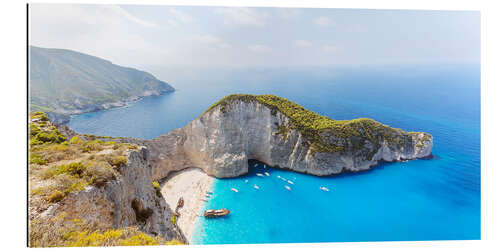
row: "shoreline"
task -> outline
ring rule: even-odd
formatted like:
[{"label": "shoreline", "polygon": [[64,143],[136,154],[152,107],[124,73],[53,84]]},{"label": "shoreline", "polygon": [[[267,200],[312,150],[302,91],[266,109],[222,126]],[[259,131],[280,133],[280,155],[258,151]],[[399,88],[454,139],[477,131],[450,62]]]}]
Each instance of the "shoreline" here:
[{"label": "shoreline", "polygon": [[173,173],[160,183],[161,187],[161,192],[170,208],[175,211],[179,198],[183,196],[184,202],[184,206],[178,210],[180,216],[177,218],[176,223],[183,233],[190,243],[191,242],[198,220],[201,215],[201,211],[205,204],[204,199],[207,191],[211,191],[215,178],[208,175],[198,168],[189,168]]},{"label": "shoreline", "polygon": [[[106,103],[93,110],[77,110],[67,113],[60,113],[55,111],[51,111],[45,112],[53,114],[49,117],[53,123],[61,125],[68,125],[73,117],[73,116],[103,111],[116,109],[129,107],[130,105],[142,100],[148,97],[160,96],[168,94],[177,91],[176,89],[164,92],[157,94],[141,96],[135,96],[129,100],[127,100],[111,103]],[[108,108],[104,106],[109,105]]]}]

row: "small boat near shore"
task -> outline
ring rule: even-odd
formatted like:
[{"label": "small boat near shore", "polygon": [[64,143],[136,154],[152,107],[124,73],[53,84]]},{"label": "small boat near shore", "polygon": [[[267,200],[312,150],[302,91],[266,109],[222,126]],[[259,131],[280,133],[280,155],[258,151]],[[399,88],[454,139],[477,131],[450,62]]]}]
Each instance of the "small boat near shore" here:
[{"label": "small boat near shore", "polygon": [[204,213],[204,217],[209,218],[215,218],[224,216],[230,213],[230,211],[229,210],[224,208],[225,209],[210,209],[205,211]]},{"label": "small boat near shore", "polygon": [[238,193],[239,191],[237,189],[233,188],[231,188],[232,191]]},{"label": "small boat near shore", "polygon": [[245,180],[245,183],[248,183],[248,180]]},{"label": "small boat near shore", "polygon": [[264,175],[260,173],[255,174],[260,177],[264,177]]},{"label": "small boat near shore", "polygon": [[291,190],[292,189],[288,186],[286,185],[284,186],[287,190]]},{"label": "small boat near shore", "polygon": [[206,193],[210,195],[214,193],[210,191],[206,191]]},{"label": "small boat near shore", "polygon": [[292,181],[288,180],[287,182],[292,185],[294,185],[294,183]]},{"label": "small boat near shore", "polygon": [[329,192],[330,190],[328,188],[324,187],[320,187],[321,190]]},{"label": "small boat near shore", "polygon": [[270,174],[268,172],[264,172],[264,173],[266,176],[270,176]]},{"label": "small boat near shore", "polygon": [[253,187],[256,189],[259,189],[259,185],[258,187],[255,183]]}]

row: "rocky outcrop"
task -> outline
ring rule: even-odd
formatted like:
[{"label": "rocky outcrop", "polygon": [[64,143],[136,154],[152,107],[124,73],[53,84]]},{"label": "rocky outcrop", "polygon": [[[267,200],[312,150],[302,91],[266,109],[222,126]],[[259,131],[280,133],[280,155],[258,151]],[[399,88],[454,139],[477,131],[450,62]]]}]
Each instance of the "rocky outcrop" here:
[{"label": "rocky outcrop", "polygon": [[122,228],[130,226],[137,226],[140,230],[150,234],[162,236],[166,240],[171,240],[175,239],[187,242],[183,234],[171,221],[172,215],[172,211],[161,195],[153,188],[151,167],[149,164],[149,153],[146,148],[142,148],[137,151],[131,150],[128,156],[128,163],[120,168],[120,175],[114,180],[110,181],[101,187],[91,186],[87,186],[85,190],[70,194],[62,201],[53,205],[40,216],[54,216],[62,212],[64,212],[72,218],[81,219],[95,228]]},{"label": "rocky outcrop", "polygon": [[71,119],[71,117],[70,115],[57,113],[52,112],[48,112],[46,113],[51,122],[55,125],[64,125],[69,123]]},{"label": "rocky outcrop", "polygon": [[346,171],[358,171],[367,170],[381,161],[393,161],[410,160],[432,156],[433,139],[430,134],[422,132],[406,132],[400,129],[391,128],[370,119],[359,119],[348,121],[337,121],[319,115],[283,98],[270,95],[255,96],[251,95],[232,95],[225,98],[184,127],[152,140],[134,140],[134,142],[144,145],[150,150],[153,179],[160,179],[167,176],[169,172],[197,166],[210,175],[220,178],[234,177],[248,173],[248,160],[252,159],[261,161],[271,166],[319,176],[336,174]]}]

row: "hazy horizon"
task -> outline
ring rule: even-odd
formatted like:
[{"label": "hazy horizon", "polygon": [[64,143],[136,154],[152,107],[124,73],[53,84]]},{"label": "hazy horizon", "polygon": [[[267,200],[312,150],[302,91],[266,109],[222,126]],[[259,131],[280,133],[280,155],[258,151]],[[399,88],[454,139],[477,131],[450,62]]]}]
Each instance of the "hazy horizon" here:
[{"label": "hazy horizon", "polygon": [[77,4],[30,4],[30,45],[48,48],[70,49],[102,58],[119,65],[157,72],[164,68],[198,68],[295,67],[311,66],[318,67],[373,65],[426,64],[480,64],[480,15],[478,11],[379,10],[349,9],[280,8],[258,7],[247,8],[150,5],[99,5]]}]

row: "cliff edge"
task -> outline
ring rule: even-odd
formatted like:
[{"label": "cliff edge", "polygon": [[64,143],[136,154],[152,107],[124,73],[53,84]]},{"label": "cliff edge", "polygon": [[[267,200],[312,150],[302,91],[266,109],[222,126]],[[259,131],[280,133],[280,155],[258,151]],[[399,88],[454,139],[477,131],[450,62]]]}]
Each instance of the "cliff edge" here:
[{"label": "cliff edge", "polygon": [[347,171],[359,171],[366,170],[382,161],[393,161],[410,160],[432,156],[433,136],[424,132],[408,132],[382,124],[371,119],[364,118],[352,120],[335,120],[320,115],[284,98],[272,95],[229,95],[213,105],[199,117],[182,128],[174,130],[167,134],[151,140],[133,141],[146,146],[150,150],[153,173],[153,179],[160,179],[166,177],[168,173],[190,167],[198,167],[210,175],[220,178],[236,177],[248,173],[248,160],[252,159],[261,161],[271,166],[319,176],[337,174]]}]

